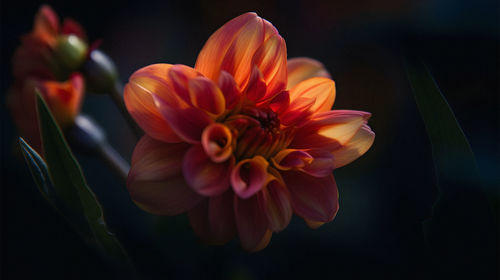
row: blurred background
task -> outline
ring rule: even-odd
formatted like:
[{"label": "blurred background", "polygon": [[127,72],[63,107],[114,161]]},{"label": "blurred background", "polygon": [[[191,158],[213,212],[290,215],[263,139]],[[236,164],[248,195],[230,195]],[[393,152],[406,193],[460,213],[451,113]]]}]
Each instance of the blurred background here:
[{"label": "blurred background", "polygon": [[[142,211],[130,200],[123,181],[117,177],[101,162],[83,154],[77,154],[89,184],[102,204],[107,222],[127,249],[142,279],[420,279],[498,279],[498,215],[480,197],[498,198],[500,177],[499,2],[495,0],[452,0],[306,1],[193,1],[26,1],[1,0],[1,25],[0,96],[3,101],[12,81],[11,56],[20,42],[20,36],[31,31],[34,16],[41,4],[50,4],[61,18],[72,17],[85,28],[90,41],[103,39],[101,47],[116,62],[123,82],[137,69],[153,63],[179,63],[193,66],[198,52],[210,35],[227,21],[247,11],[254,11],[274,24],[286,41],[289,57],[306,56],[321,60],[331,73],[337,87],[336,109],[351,109],[367,111],[373,114],[370,125],[377,135],[373,147],[357,161],[334,172],[340,192],[340,209],[334,221],[315,230],[310,229],[296,216],[283,232],[274,235],[268,247],[261,252],[250,254],[241,250],[237,240],[223,246],[207,246],[198,242],[185,216],[171,217],[156,217]],[[103,279],[115,276],[41,197],[17,148],[17,134],[8,110],[1,101],[1,279]],[[453,110],[475,154],[482,181],[451,198],[460,212],[451,208],[441,217],[443,234],[437,239],[437,253],[425,240],[421,223],[429,217],[438,193],[430,144],[406,76],[404,56],[420,57],[425,61]],[[87,94],[83,110],[105,127],[110,142],[128,161],[136,141],[109,97]]]}]

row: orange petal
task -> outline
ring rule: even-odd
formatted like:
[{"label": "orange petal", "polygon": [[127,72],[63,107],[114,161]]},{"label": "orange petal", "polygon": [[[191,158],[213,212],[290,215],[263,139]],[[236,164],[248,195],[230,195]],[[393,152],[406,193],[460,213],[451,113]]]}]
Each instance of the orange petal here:
[{"label": "orange petal", "polygon": [[370,113],[358,111],[346,110],[332,110],[334,111],[325,112],[314,115],[313,119],[297,130],[294,139],[290,145],[291,148],[302,149],[324,149],[330,151],[336,150],[341,146],[347,143],[356,133],[371,115]]},{"label": "orange petal", "polygon": [[219,163],[227,160],[232,154],[232,134],[229,128],[222,124],[216,123],[210,125],[203,131],[202,138],[202,145],[204,149],[206,154],[210,157],[212,161]]},{"label": "orange petal", "polygon": [[292,102],[288,107],[280,116],[280,120],[283,125],[287,126],[291,126],[300,127],[301,126],[310,119],[314,112],[311,108],[315,105],[317,99],[313,98],[303,97],[299,97]]},{"label": "orange petal", "polygon": [[77,73],[73,73],[68,81],[64,82],[50,81],[45,81],[40,83],[40,89],[57,122],[63,127],[73,124],[76,117],[79,114],[83,99],[84,91],[84,83],[83,76]]},{"label": "orange petal", "polygon": [[[157,140],[168,142],[180,142],[181,140],[172,129],[160,112],[155,104],[154,99],[152,95],[152,91],[162,95],[170,94],[165,84],[160,81],[152,79],[149,81],[142,78],[142,76],[151,75],[166,76],[171,65],[165,64],[158,64],[143,68],[137,72],[131,77],[131,81],[125,86],[124,93],[124,99],[127,109],[133,118],[146,133]],[[140,86],[143,81],[149,82],[148,85]],[[143,72],[138,72],[142,70]]]},{"label": "orange petal", "polygon": [[299,83],[290,89],[290,100],[291,104],[289,109],[293,111],[295,106],[300,107],[300,104],[295,105],[295,101],[301,98],[312,98],[316,99],[315,103],[311,106],[310,110],[316,113],[328,111],[332,108],[335,98],[335,84],[332,80],[325,78],[317,78],[308,79]]},{"label": "orange petal", "polygon": [[287,82],[287,75],[286,44],[282,37],[278,35],[273,35],[267,39],[254,55],[253,62],[260,70],[262,72],[263,78],[267,85],[266,93],[263,99],[265,99],[284,90]]},{"label": "orange petal", "polygon": [[244,88],[250,75],[252,64],[251,62],[256,51],[270,36],[277,34],[277,30],[268,22],[259,17],[254,13],[246,13],[229,21],[215,32],[208,40],[200,53],[196,62],[195,68],[206,77],[214,81],[218,81],[219,75],[222,70],[226,71],[233,76],[237,84],[240,88]]},{"label": "orange petal", "polygon": [[197,77],[190,80],[188,84],[190,100],[193,105],[194,106],[216,116],[219,115],[225,111],[225,100],[224,96],[221,91],[214,82],[204,77]]},{"label": "orange petal", "polygon": [[316,60],[310,58],[302,57],[292,58],[287,61],[288,71],[288,83],[286,88],[289,89],[301,82],[314,77],[322,77],[331,79],[330,75],[322,63]]},{"label": "orange petal", "polygon": [[286,184],[290,192],[292,200],[292,205],[295,213],[303,218],[319,222],[327,222],[332,220],[335,216],[338,210],[338,192],[336,183],[332,174],[321,178],[314,177],[304,173],[296,171],[286,171],[281,173]]},{"label": "orange petal", "polygon": [[368,125],[363,125],[351,139],[344,145],[338,149],[332,152],[334,159],[334,164],[335,168],[341,167],[350,163],[365,153],[372,145],[375,137],[375,133],[373,133]]},{"label": "orange petal", "polygon": [[241,245],[245,250],[255,252],[253,251],[258,251],[266,247],[270,240],[272,233],[268,228],[267,221],[264,211],[259,204],[256,195],[245,200],[240,198],[236,195],[234,195],[234,201],[236,224]]},{"label": "orange petal", "polygon": [[183,171],[184,177],[193,190],[202,195],[207,196],[217,196],[225,192],[230,187],[229,176],[230,172],[234,164],[234,159],[221,163],[212,162],[210,158],[206,155],[202,145],[197,145],[191,147],[184,156],[183,163]]},{"label": "orange petal", "polygon": [[34,24],[33,31],[36,36],[40,38],[44,41],[52,45],[56,44],[56,38],[59,34],[59,20],[57,14],[53,11],[51,7],[47,5],[43,5],[35,16],[35,20]]},{"label": "orange petal", "polygon": [[189,146],[185,144],[167,144],[163,142],[157,141],[146,135],[140,140],[134,150],[132,157],[131,168],[127,180],[127,188],[134,202],[147,211],[157,215],[177,215],[191,209],[203,198],[191,190],[182,177],[181,164],[185,152]]},{"label": "orange petal", "polygon": [[234,168],[231,173],[231,184],[233,189],[237,195],[243,199],[246,199],[252,196],[257,192],[265,185],[268,174],[267,173],[267,169],[269,164],[266,159],[261,156],[256,156],[252,158],[240,161]]},{"label": "orange petal", "polygon": [[258,193],[258,200],[267,217],[269,228],[275,232],[282,231],[289,223],[293,213],[290,195],[281,178],[280,179],[272,177],[266,187],[262,189],[262,191]]}]

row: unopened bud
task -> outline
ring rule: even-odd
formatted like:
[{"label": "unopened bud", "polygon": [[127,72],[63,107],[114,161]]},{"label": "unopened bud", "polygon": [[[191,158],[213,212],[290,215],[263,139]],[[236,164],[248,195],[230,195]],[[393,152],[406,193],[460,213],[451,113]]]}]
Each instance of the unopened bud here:
[{"label": "unopened bud", "polygon": [[76,35],[64,35],[58,37],[55,49],[55,55],[60,65],[69,72],[79,69],[85,60],[87,53],[88,48],[87,44]]},{"label": "unopened bud", "polygon": [[86,78],[87,88],[90,92],[102,94],[107,94],[114,90],[115,85],[117,81],[118,75],[115,65],[111,59],[103,52],[97,49],[90,52],[87,62],[85,62],[83,71]]}]

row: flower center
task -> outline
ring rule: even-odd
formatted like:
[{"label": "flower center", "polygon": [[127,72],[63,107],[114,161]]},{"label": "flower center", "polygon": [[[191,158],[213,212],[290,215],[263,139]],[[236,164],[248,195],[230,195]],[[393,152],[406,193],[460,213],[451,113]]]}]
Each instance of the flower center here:
[{"label": "flower center", "polygon": [[230,128],[235,136],[236,144],[235,151],[235,155],[238,160],[249,158],[259,155],[267,159],[273,156],[279,151],[287,147],[291,143],[293,131],[289,128],[284,128],[280,126],[280,121],[278,116],[275,112],[268,108],[247,107],[242,109],[239,113],[228,117],[223,123]]}]

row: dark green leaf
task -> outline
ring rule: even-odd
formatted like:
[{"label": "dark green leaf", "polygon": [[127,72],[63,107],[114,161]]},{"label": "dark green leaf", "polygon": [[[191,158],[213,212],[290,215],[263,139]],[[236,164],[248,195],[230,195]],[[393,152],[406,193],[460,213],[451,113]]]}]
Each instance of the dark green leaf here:
[{"label": "dark green leaf", "polygon": [[436,84],[426,66],[421,61],[413,61],[408,64],[408,75],[414,94],[416,102],[427,131],[430,141],[436,174],[439,193],[438,199],[434,205],[431,218],[424,222],[424,230],[435,260],[439,265],[443,277],[455,279],[470,275],[477,279],[486,279],[488,275],[492,275],[496,266],[495,262],[497,230],[494,224],[493,214],[482,188],[479,174],[471,148],[452,110]]},{"label": "dark green leaf", "polygon": [[109,232],[104,221],[103,216],[102,209],[94,194],[88,186],[85,179],[82,171],[63,136],[61,131],[42,97],[37,93],[37,104],[43,145],[48,169],[57,197],[61,202],[63,209],[59,209],[79,232],[88,241],[101,251],[107,259],[118,264],[129,264],[128,258],[124,250],[119,242],[112,233]]}]

